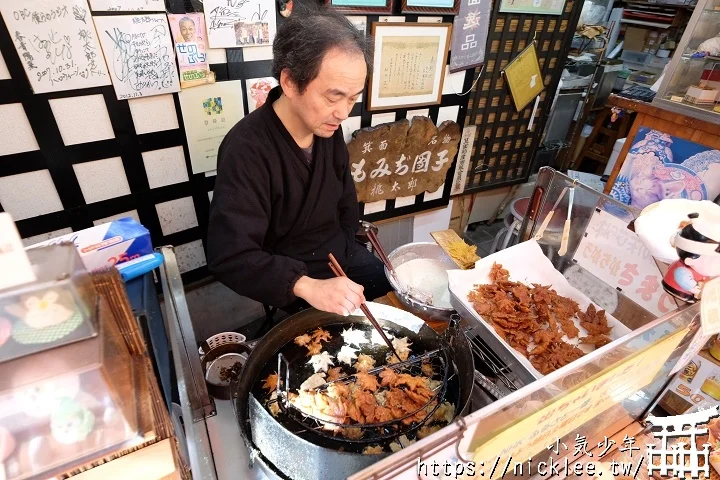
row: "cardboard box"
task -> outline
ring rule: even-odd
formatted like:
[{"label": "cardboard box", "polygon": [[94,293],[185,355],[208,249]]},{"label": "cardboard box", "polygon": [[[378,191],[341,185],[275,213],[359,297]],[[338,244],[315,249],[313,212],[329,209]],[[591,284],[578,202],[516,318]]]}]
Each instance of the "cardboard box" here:
[{"label": "cardboard box", "polygon": [[112,267],[118,264],[153,253],[153,249],[149,231],[143,226],[131,218],[127,217],[80,231],[65,235],[29,246],[28,249],[68,242],[74,243],[86,268],[90,271]]},{"label": "cardboard box", "polygon": [[646,29],[634,27],[627,27],[625,32],[623,49],[638,52],[642,52],[648,36],[648,30]]},{"label": "cardboard box", "polygon": [[720,363],[706,351],[702,351],[693,358],[668,387],[659,404],[665,410],[674,415],[680,415],[696,405],[703,404],[710,407],[720,404]]},{"label": "cardboard box", "polygon": [[651,31],[648,33],[648,37],[643,47],[643,53],[656,54],[659,47],[659,35],[657,31]]}]

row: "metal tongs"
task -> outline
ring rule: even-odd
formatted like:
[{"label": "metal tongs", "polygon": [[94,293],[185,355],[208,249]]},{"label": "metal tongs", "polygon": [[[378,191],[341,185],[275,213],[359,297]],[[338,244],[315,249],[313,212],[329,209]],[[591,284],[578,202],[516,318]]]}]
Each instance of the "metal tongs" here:
[{"label": "metal tongs", "polygon": [[[361,312],[362,311],[373,326],[378,332],[383,340],[387,345],[390,350],[395,357],[400,361],[400,357],[396,351],[392,343],[388,338],[380,325],[374,317],[365,303],[360,305]],[[347,277],[339,263],[337,261],[332,253],[328,254],[330,260],[329,265],[334,274],[338,277]]]},{"label": "metal tongs", "polygon": [[374,249],[377,253],[398,287],[401,294],[412,298],[421,303],[428,305],[432,305],[433,299],[433,295],[408,285],[404,285],[400,280],[392,264],[386,254],[375,233],[372,229],[367,229],[366,232],[371,243]]}]

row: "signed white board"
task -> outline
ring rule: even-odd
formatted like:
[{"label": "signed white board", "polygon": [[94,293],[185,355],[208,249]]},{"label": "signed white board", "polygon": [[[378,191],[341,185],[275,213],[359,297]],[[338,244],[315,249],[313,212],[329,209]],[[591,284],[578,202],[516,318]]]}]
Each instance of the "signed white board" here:
[{"label": "signed white board", "polygon": [[210,48],[222,48],[268,46],[272,44],[276,33],[276,10],[274,0],[204,0],[204,10]]},{"label": "signed white board", "polygon": [[119,100],[150,96],[179,91],[180,87],[175,60],[174,47],[166,15],[162,14],[150,14],[146,15],[130,15],[93,17],[107,62],[116,95]]},{"label": "signed white board", "polygon": [[93,11],[141,11],[164,12],[166,9],[164,0],[90,0],[90,5]]},{"label": "signed white board", "polygon": [[27,0],[22,2],[4,1],[0,2],[0,10],[34,92],[42,93],[110,85],[110,80],[96,34],[87,0]]}]

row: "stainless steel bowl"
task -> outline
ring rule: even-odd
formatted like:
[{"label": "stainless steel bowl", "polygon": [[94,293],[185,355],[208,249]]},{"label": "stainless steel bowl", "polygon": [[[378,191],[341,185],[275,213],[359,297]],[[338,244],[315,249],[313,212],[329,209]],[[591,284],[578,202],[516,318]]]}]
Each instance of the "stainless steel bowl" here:
[{"label": "stainless steel bowl", "polygon": [[[451,258],[435,242],[415,242],[400,246],[391,252],[387,257],[395,268],[411,260],[422,258],[438,260],[444,265],[446,270],[450,270],[458,268]],[[413,313],[426,320],[441,321],[449,321],[451,315],[456,311],[452,308],[444,308],[426,304],[418,301],[402,293],[400,288],[390,274],[386,267],[385,272],[387,278],[400,301]]]}]

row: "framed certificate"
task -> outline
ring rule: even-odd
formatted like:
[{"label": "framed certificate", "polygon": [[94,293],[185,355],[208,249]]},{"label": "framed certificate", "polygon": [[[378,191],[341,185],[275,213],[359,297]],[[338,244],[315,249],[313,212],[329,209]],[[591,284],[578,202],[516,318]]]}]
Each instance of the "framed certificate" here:
[{"label": "framed certificate", "polygon": [[373,22],[372,34],[375,42],[375,55],[373,72],[370,79],[367,109],[371,111],[439,104],[441,100],[444,77],[452,28],[452,24],[394,23],[385,23]]}]

